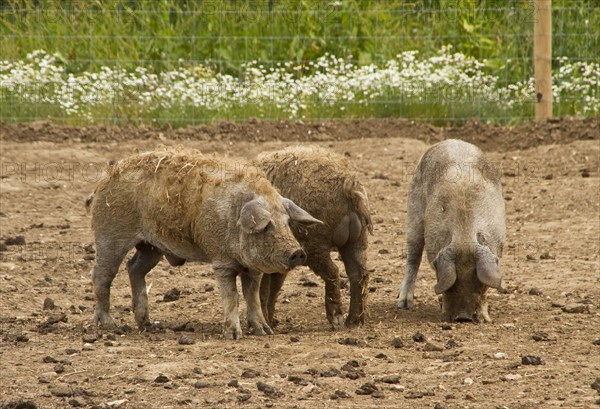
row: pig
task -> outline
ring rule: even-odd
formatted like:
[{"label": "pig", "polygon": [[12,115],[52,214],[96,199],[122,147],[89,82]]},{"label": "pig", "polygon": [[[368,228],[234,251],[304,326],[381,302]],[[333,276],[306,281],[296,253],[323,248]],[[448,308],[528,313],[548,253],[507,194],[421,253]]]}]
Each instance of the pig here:
[{"label": "pig", "polygon": [[499,173],[478,147],[464,141],[449,139],[434,145],[424,153],[418,164],[410,186],[408,198],[407,245],[406,273],[399,290],[398,304],[399,308],[412,308],[414,303],[415,283],[424,248],[437,277],[434,289],[436,294],[441,294],[442,312],[443,318],[448,321],[480,321],[491,322],[485,293],[489,287],[501,290],[501,276],[499,265],[505,238],[505,207]]},{"label": "pig", "polygon": [[247,304],[248,323],[255,335],[273,334],[265,319],[260,306],[259,289],[262,273],[286,273],[295,267],[305,263],[306,255],[292,233],[288,224],[291,219],[302,225],[322,223],[287,198],[283,198],[269,182],[262,171],[222,157],[203,155],[194,150],[164,148],[154,151],[133,155],[113,164],[86,202],[91,212],[97,255],[91,275],[96,301],[94,319],[97,324],[108,329],[115,327],[115,322],[109,313],[111,284],[123,259],[134,246],[136,252],[126,265],[131,285],[133,309],[140,330],[150,326],[145,275],[165,256],[172,265],[180,265],[187,261],[211,262],[220,289],[224,314],[224,339],[239,339],[242,335],[238,310],[237,275],[241,276],[243,294]]},{"label": "pig", "polygon": [[[353,327],[364,323],[365,319],[369,277],[367,266],[368,233],[373,234],[373,226],[370,214],[367,192],[351,170],[348,161],[343,157],[325,149],[312,146],[295,147],[273,152],[262,153],[252,163],[263,170],[272,184],[285,196],[289,197],[315,217],[322,220],[324,224],[308,226],[292,222],[292,231],[307,253],[307,265],[325,281],[325,306],[327,318],[334,329],[340,329],[344,324],[344,313],[341,301],[339,271],[330,254],[333,249],[338,251],[345,266],[350,285],[350,307],[345,323],[346,327]],[[263,312],[268,322],[273,324],[276,300],[286,276],[285,272],[262,276],[260,295]]]}]

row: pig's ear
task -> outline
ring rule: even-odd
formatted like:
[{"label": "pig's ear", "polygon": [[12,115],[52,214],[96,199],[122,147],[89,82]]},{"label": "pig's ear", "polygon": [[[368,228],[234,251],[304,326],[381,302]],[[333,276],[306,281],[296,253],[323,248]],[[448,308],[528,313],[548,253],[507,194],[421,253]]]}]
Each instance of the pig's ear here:
[{"label": "pig's ear", "polygon": [[288,214],[292,220],[297,221],[304,224],[324,224],[322,221],[317,219],[312,216],[306,211],[295,204],[292,200],[282,197],[281,198],[282,202]]},{"label": "pig's ear", "polygon": [[255,233],[265,229],[271,220],[271,213],[256,199],[248,202],[242,207],[237,224],[239,226],[247,233]]},{"label": "pig's ear", "polygon": [[499,258],[490,251],[489,247],[479,244],[476,249],[475,256],[477,276],[480,282],[492,288],[501,289],[501,276],[499,268]]},{"label": "pig's ear", "polygon": [[447,246],[440,251],[434,260],[432,264],[436,271],[437,277],[437,282],[434,288],[437,295],[445,292],[453,286],[456,280],[456,272],[454,252],[451,246]]}]

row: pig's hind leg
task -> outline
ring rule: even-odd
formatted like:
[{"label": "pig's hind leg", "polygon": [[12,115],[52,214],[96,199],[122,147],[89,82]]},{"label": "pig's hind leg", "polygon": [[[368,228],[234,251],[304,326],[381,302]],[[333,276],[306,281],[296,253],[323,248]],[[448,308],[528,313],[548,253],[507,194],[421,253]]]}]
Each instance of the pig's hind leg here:
[{"label": "pig's hind leg", "polygon": [[147,328],[151,326],[149,319],[148,306],[148,300],[145,277],[150,270],[155,267],[162,258],[162,254],[160,250],[150,244],[145,242],[141,242],[136,245],[137,251],[127,263],[127,268],[131,285],[132,297],[132,305],[137,325],[141,329]]},{"label": "pig's hind leg", "polygon": [[105,329],[115,329],[116,325],[109,312],[110,306],[110,293],[112,281],[118,272],[119,267],[126,254],[133,246],[136,241],[125,239],[110,240],[96,239],[96,262],[92,270],[91,275],[93,288],[96,300],[94,316],[94,322],[98,325]]},{"label": "pig's hind leg", "polygon": [[325,281],[325,305],[327,318],[334,330],[342,329],[344,324],[344,314],[341,299],[339,272],[338,268],[331,258],[329,251],[318,251],[306,248],[307,256],[307,265],[319,276]]}]

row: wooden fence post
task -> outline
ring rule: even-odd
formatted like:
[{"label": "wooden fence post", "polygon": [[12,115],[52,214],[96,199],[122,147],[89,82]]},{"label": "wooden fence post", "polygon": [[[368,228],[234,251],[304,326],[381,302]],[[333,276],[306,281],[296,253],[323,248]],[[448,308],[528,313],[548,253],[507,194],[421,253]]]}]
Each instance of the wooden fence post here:
[{"label": "wooden fence post", "polygon": [[535,120],[544,120],[552,117],[552,33],[551,0],[535,0],[534,39],[534,75],[536,99],[535,110]]}]

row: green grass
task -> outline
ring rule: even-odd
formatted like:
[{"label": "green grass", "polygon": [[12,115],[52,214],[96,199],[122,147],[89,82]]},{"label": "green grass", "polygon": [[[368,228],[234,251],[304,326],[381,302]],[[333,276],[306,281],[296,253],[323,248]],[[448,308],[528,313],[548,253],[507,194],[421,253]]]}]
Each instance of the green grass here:
[{"label": "green grass", "polygon": [[[336,1],[306,0],[120,0],[88,1],[32,0],[0,0],[0,60],[23,60],[29,52],[40,49],[59,54],[68,72],[96,71],[102,66],[117,66],[129,69],[144,65],[156,73],[182,66],[201,64],[223,73],[238,75],[244,62],[255,60],[267,67],[286,61],[301,63],[313,60],[327,53],[342,57],[352,55],[359,64],[382,63],[407,50],[418,50],[425,56],[436,54],[442,46],[452,44],[454,50],[487,62],[492,74],[507,84],[532,77],[533,19],[537,18],[532,0],[345,0]],[[553,55],[575,60],[600,62],[600,2],[596,0],[553,0]],[[315,116],[366,116],[407,115],[418,118],[431,119],[482,117],[494,108],[473,104],[466,106],[449,105],[389,104],[384,101],[370,106],[349,107],[344,111],[315,107]],[[159,118],[178,118],[209,121],[222,118],[214,113],[182,112],[155,113]],[[135,122],[140,119],[134,110],[120,113],[118,107],[111,113],[96,113]],[[227,113],[237,119],[252,116],[253,112],[245,110]],[[561,114],[573,113],[567,102],[557,108]],[[521,117],[533,111],[529,109],[505,113]],[[37,106],[27,117],[42,114]],[[282,116],[273,109],[272,118]]]}]

